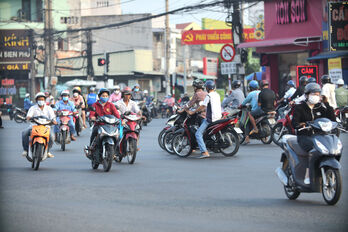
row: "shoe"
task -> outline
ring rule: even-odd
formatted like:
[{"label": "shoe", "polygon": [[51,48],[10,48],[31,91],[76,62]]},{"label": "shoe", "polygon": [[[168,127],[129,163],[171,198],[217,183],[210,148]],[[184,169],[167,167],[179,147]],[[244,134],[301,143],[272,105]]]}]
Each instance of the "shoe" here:
[{"label": "shoe", "polygon": [[25,157],[29,154],[28,153],[27,151],[23,151],[22,154],[23,157]]},{"label": "shoe", "polygon": [[259,132],[258,129],[254,129],[250,131],[249,135],[256,134]]},{"label": "shoe", "polygon": [[72,135],[71,134],[71,139],[72,141],[76,141],[76,138]]},{"label": "shoe", "polygon": [[47,157],[50,158],[54,158],[54,155],[52,153],[48,152]]},{"label": "shoe", "polygon": [[207,152],[204,152],[200,154],[202,155],[197,158],[202,159],[203,159],[211,157],[209,156],[211,155]]},{"label": "shoe", "polygon": [[309,178],[305,178],[304,180],[304,184],[309,185],[310,183],[310,179]]}]

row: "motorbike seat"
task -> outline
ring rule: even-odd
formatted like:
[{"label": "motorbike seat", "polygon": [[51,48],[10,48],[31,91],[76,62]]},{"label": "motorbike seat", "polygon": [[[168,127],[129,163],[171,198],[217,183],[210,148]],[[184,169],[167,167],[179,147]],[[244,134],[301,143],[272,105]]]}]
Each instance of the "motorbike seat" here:
[{"label": "motorbike seat", "polygon": [[295,153],[300,156],[308,156],[308,153],[304,150],[302,148],[298,143],[297,141],[297,137],[295,136],[293,137],[291,137],[287,139],[287,142],[288,144]]},{"label": "motorbike seat", "polygon": [[230,120],[231,119],[221,119],[219,120],[218,120],[214,122],[210,123],[208,127],[210,127],[217,124],[222,123],[223,123]]}]

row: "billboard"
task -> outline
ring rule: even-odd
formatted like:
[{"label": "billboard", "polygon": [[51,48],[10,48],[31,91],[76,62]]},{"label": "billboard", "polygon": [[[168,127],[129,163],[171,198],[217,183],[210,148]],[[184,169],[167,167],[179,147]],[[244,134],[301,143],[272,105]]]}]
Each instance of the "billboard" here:
[{"label": "billboard", "polygon": [[192,30],[186,31],[182,33],[182,44],[189,45],[212,44],[218,44],[231,43],[232,41],[232,35],[231,30],[225,30],[227,29],[223,30]]},{"label": "billboard", "polygon": [[346,2],[329,2],[329,18],[330,26],[329,30],[330,34],[329,40],[330,38],[330,50],[334,51],[339,50],[347,50],[348,48],[348,1],[344,1]]}]

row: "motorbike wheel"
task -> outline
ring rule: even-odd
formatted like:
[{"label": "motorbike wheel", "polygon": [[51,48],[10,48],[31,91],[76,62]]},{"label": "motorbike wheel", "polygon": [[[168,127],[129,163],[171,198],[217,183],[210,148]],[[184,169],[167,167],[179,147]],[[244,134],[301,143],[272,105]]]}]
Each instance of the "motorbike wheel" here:
[{"label": "motorbike wheel", "polygon": [[38,170],[39,169],[40,161],[41,163],[41,158],[43,154],[44,150],[44,148],[43,144],[36,143],[34,148],[33,156],[32,167],[34,170]]},{"label": "motorbike wheel", "polygon": [[221,153],[225,156],[231,157],[235,155],[238,152],[240,143],[239,144],[239,139],[238,135],[234,132],[228,130],[222,133],[222,138],[220,138],[226,140],[229,142],[229,146],[227,148],[223,149],[222,148],[220,149]]},{"label": "motorbike wheel", "polygon": [[173,151],[172,143],[174,135],[174,133],[173,132],[169,132],[165,134],[163,138],[163,144],[166,151],[170,154],[175,154],[174,149]]},{"label": "motorbike wheel", "polygon": [[67,135],[67,132],[65,131],[63,131],[61,135],[62,136],[61,139],[61,150],[64,151],[65,151],[65,143]]},{"label": "motorbike wheel", "polygon": [[327,180],[328,186],[324,186],[324,185],[323,181],[321,185],[322,189],[322,194],[324,199],[327,204],[331,205],[335,205],[338,201],[340,197],[342,189],[342,182],[339,170],[330,168],[326,168],[325,171],[325,175]]},{"label": "motorbike wheel", "polygon": [[92,169],[95,169],[93,170],[98,169],[99,165],[100,164],[96,162],[94,157],[92,157],[91,166],[92,164]]},{"label": "motorbike wheel", "polygon": [[128,138],[127,145],[127,159],[129,164],[134,164],[136,158],[137,148],[137,140],[133,138]]},{"label": "motorbike wheel", "polygon": [[123,157],[119,155],[116,154],[115,159],[114,158],[115,162],[120,163],[122,162]]},{"label": "motorbike wheel", "polygon": [[79,120],[80,122],[79,117],[76,121],[75,125],[75,129],[78,137],[79,136],[80,136],[81,131],[80,124]]},{"label": "motorbike wheel", "polygon": [[14,119],[17,123],[21,123],[25,121],[21,118],[20,117],[20,113],[16,112],[14,115]]},{"label": "motorbike wheel", "polygon": [[280,141],[283,135],[288,134],[288,130],[285,126],[284,128],[282,123],[277,123],[272,129],[272,135],[273,133],[272,139],[275,144],[279,146],[280,146]]},{"label": "motorbike wheel", "polygon": [[288,160],[285,160],[283,164],[283,169],[285,172],[288,178],[288,185],[283,187],[286,195],[290,200],[294,200],[298,198],[300,194],[300,192],[294,188],[295,184],[291,170],[288,164]]},{"label": "motorbike wheel", "polygon": [[167,130],[163,129],[162,130],[159,134],[158,137],[158,143],[160,147],[164,150],[165,150],[163,143],[163,140],[165,133]]},{"label": "motorbike wheel", "polygon": [[[270,144],[273,140],[272,128],[270,124],[269,123],[265,123],[261,125],[262,129],[262,130],[266,131],[269,135],[269,136],[262,138],[261,139],[262,143],[266,144]],[[260,128],[259,129],[260,131]]]},{"label": "motorbike wheel", "polygon": [[106,151],[105,149],[106,156],[103,160],[103,166],[104,172],[109,172],[111,168],[114,154],[114,149],[113,145],[107,144],[105,146]]},{"label": "motorbike wheel", "polygon": [[172,145],[174,153],[180,157],[188,157],[192,152],[192,148],[187,135],[185,134],[178,134],[174,136],[172,140]]}]

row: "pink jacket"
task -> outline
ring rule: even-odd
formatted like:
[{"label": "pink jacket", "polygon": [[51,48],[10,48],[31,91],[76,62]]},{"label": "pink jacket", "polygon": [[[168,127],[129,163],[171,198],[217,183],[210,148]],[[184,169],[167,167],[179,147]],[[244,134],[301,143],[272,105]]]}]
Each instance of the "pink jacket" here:
[{"label": "pink jacket", "polygon": [[112,103],[115,102],[119,101],[121,98],[122,94],[120,93],[118,94],[112,93],[108,101]]}]

